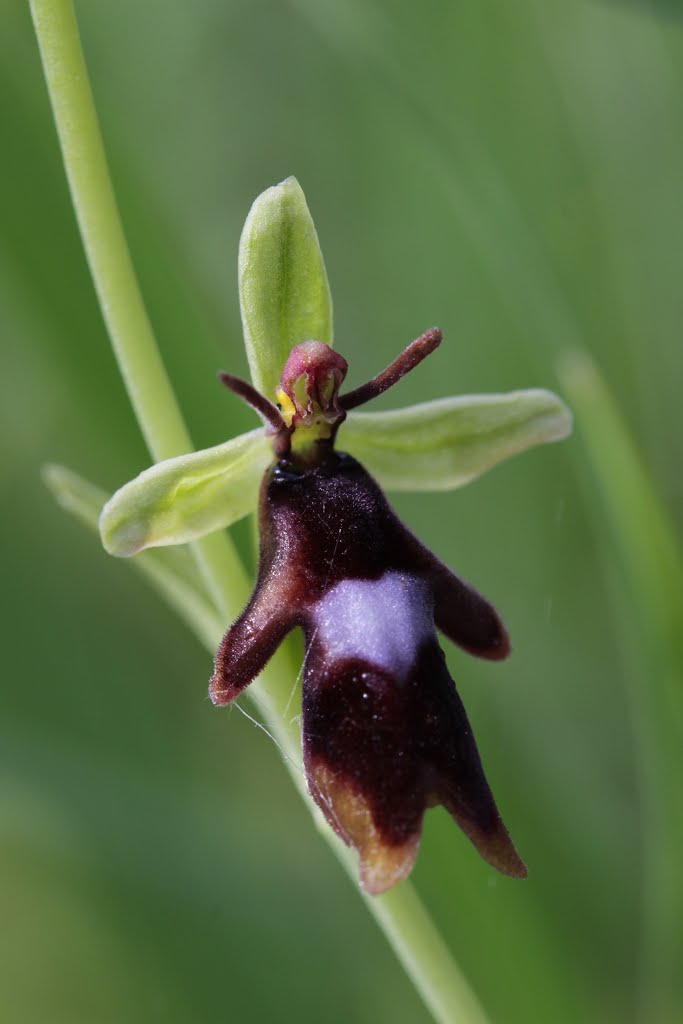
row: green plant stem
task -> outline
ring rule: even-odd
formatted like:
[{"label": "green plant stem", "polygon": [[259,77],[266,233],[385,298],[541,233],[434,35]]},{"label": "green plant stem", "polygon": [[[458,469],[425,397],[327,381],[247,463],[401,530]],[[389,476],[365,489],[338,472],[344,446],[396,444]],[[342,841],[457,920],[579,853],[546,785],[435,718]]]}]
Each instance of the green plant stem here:
[{"label": "green plant stem", "polygon": [[159,354],[131,262],[111,182],[82,51],[72,3],[64,0],[34,0],[31,7],[72,198],[88,263],[111,341],[130,399],[150,452],[158,461],[193,449]]},{"label": "green plant stem", "polygon": [[[159,461],[192,451],[193,446],[164,366],[155,339],[131,261],[111,181],[79,35],[72,0],[32,0],[31,9],[71,194],[85,251],[109,336],[136,418],[153,459]],[[194,545],[194,554],[211,595],[224,615],[229,611],[216,580],[225,574],[247,591],[247,579],[232,546],[218,535]]]},{"label": "green plant stem", "polygon": [[[156,344],[131,262],[110,179],[78,31],[72,0],[29,0],[73,201],[91,272],[118,363],[136,415],[152,456],[159,461],[192,450],[191,442]],[[382,897],[366,898],[367,904],[433,1016],[441,1024],[485,1024],[486,1017],[410,883],[404,883]],[[299,728],[282,715],[298,668],[283,648],[262,676],[255,694],[268,728],[287,757],[289,769],[300,793],[306,797],[304,780],[297,765],[300,754]],[[249,595],[249,580],[231,542],[225,534],[215,534],[193,545],[194,554],[214,600],[227,622],[238,614]],[[352,877],[357,873],[354,859],[326,825],[321,830]]]}]

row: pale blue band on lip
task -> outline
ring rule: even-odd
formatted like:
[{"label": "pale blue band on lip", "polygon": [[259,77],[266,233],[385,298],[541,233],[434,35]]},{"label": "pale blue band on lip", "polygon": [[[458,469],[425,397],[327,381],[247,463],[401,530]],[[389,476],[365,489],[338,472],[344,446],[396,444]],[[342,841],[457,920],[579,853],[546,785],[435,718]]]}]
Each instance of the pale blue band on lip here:
[{"label": "pale blue band on lip", "polygon": [[414,664],[419,647],[434,631],[431,596],[425,583],[411,574],[389,571],[376,580],[344,579],[332,587],[317,604],[314,611],[315,633],[311,638],[311,645],[324,644],[327,661],[357,658],[389,673],[400,683],[405,680]]}]

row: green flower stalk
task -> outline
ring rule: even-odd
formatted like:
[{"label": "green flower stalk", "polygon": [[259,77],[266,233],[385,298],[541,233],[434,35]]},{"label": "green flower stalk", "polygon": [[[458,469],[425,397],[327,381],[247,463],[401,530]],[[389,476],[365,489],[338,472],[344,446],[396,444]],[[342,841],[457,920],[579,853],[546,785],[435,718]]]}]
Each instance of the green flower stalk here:
[{"label": "green flower stalk", "polygon": [[[194,453],[150,329],[117,214],[70,0],[32,0],[31,6],[73,198],[90,266],[116,355],[139,422],[156,463],[110,498],[100,513],[99,526],[104,546],[113,554],[126,556],[144,552],[133,560],[208,646],[218,644],[217,624],[235,619],[247,596],[247,579],[228,536],[220,531],[255,509],[260,480],[273,458],[268,430],[257,430]],[[571,428],[571,417],[563,402],[550,392],[535,390],[502,395],[447,398],[391,413],[359,413],[350,407],[343,426],[344,449],[362,461],[380,484],[390,489],[443,490],[461,486],[505,459],[532,446],[566,437]],[[253,385],[237,382],[244,396],[255,392],[262,402],[260,413],[278,400],[277,385],[292,350],[313,339],[324,347],[332,343],[332,308],[325,268],[313,223],[298,182],[291,178],[258,197],[247,220],[240,245],[239,282],[244,334]],[[367,901],[436,1020],[482,1022],[486,1018],[409,884],[404,882],[389,893]],[[293,761],[301,738],[278,711],[291,681],[292,659],[280,652],[269,666],[255,696],[269,729]],[[47,480],[61,501],[91,525],[102,501],[95,490],[75,476],[53,466]],[[290,390],[283,389],[295,412],[284,405],[280,414],[296,436],[296,415],[325,412],[325,403],[335,400],[338,388],[304,392],[312,378],[303,372]],[[183,558],[150,549],[189,543],[199,573]],[[348,870],[354,867],[341,844],[332,843]]]}]

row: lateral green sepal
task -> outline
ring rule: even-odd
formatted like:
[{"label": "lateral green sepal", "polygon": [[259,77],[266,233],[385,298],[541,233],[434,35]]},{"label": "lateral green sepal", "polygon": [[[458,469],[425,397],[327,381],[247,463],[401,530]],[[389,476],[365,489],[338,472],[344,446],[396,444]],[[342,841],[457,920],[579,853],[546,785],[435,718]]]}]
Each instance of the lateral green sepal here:
[{"label": "lateral green sepal", "polygon": [[572,428],[572,416],[566,405],[554,393],[540,389],[532,389],[501,394],[470,395],[441,399],[389,412],[351,412],[339,432],[338,447],[356,457],[381,484],[389,490],[442,491],[462,486],[502,461],[536,445],[560,440],[568,436]]},{"label": "lateral green sepal", "polygon": [[164,461],[151,467],[116,492],[103,508],[99,524],[101,539],[106,550],[112,555],[129,556],[149,547],[187,543],[235,522],[255,509],[260,481],[266,467],[272,458],[271,443],[263,429],[258,429],[211,448]]}]

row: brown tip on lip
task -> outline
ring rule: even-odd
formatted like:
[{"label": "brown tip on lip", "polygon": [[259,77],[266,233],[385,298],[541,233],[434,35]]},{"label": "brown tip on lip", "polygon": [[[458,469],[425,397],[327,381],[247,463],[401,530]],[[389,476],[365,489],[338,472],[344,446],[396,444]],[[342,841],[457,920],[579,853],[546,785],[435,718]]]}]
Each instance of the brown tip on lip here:
[{"label": "brown tip on lip", "polygon": [[330,824],[344,842],[355,850],[359,857],[360,883],[363,891],[370,895],[380,895],[408,876],[414,866],[421,838],[421,827],[401,843],[389,843],[375,821],[369,803],[326,765],[320,761],[309,765],[309,789]]},{"label": "brown tip on lip", "polygon": [[415,863],[420,841],[419,833],[400,846],[376,844],[369,849],[359,849],[360,869],[360,883],[363,891],[372,896],[381,895],[406,878],[410,873]]},{"label": "brown tip on lip", "polygon": [[489,838],[485,848],[479,847],[481,853],[488,862],[501,873],[511,878],[522,880],[528,876],[528,870],[525,864],[519,856],[502,822],[500,822],[500,826],[495,836]]},{"label": "brown tip on lip", "polygon": [[505,876],[521,880],[527,877],[528,873],[526,866],[519,856],[503,822],[499,817],[493,827],[486,830],[464,823],[460,818],[459,823],[484,859],[493,867]]}]

